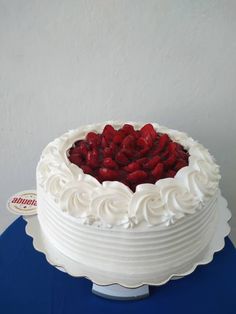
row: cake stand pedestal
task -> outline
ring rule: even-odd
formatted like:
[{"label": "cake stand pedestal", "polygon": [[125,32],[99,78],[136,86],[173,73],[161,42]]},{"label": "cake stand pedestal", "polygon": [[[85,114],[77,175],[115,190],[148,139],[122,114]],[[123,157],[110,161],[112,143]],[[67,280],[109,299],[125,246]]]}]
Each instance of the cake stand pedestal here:
[{"label": "cake stand pedestal", "polygon": [[110,299],[123,300],[134,300],[141,299],[145,298],[149,296],[149,286],[147,285],[142,285],[141,287],[135,288],[129,288],[123,287],[118,284],[114,284],[106,286],[96,285],[98,284],[93,283],[92,290],[93,293],[99,296]]},{"label": "cake stand pedestal", "polygon": [[31,216],[24,216],[24,218],[27,222],[26,229],[26,233],[33,238],[33,245],[35,249],[45,254],[45,256],[48,262],[59,269],[66,272],[72,276],[77,277],[85,277],[89,279],[93,282],[92,292],[100,296],[112,299],[126,300],[143,298],[149,296],[149,289],[148,285],[162,285],[171,279],[177,279],[192,273],[198,265],[206,264],[212,261],[214,253],[219,251],[225,246],[224,238],[229,234],[230,230],[228,222],[231,217],[231,213],[227,207],[227,202],[220,194],[218,201],[217,208],[219,217],[214,236],[211,241],[207,246],[191,263],[187,263],[175,270],[171,270],[164,273],[162,272],[158,272],[158,264],[157,267],[157,271],[144,280],[142,277],[134,275],[129,277],[122,274],[107,272],[106,270],[98,272],[97,270],[77,262],[64,255],[59,251],[45,238],[40,226],[37,215]]}]

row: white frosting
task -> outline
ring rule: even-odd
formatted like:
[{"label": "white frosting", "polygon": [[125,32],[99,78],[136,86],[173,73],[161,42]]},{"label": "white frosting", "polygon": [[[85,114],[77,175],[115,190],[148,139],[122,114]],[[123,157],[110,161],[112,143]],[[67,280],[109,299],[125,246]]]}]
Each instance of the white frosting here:
[{"label": "white frosting", "polygon": [[132,191],[128,187],[123,184],[119,182],[115,182],[105,181],[100,187],[94,190],[94,195],[92,196],[91,207],[91,211],[96,219],[101,221],[104,224],[108,226],[123,225],[127,227],[132,224],[127,210],[129,207],[130,202],[132,198]]},{"label": "white frosting", "polygon": [[[72,259],[101,272],[105,269],[114,273],[118,273],[124,276],[134,277],[140,275],[145,282],[146,277],[159,272],[162,274],[166,272],[178,273],[178,267],[192,262],[197,255],[207,246],[214,233],[217,220],[217,193],[208,204],[193,214],[187,215],[167,227],[164,225],[158,225],[150,228],[145,224],[137,224],[135,228],[125,229],[120,229],[120,226],[115,226],[111,229],[98,227],[97,225],[82,224],[80,220],[69,213],[61,210],[56,203],[50,201],[47,193],[38,185],[38,218],[46,239],[65,255]],[[112,219],[111,208],[116,212],[116,204],[114,207],[110,205],[102,207],[102,212],[106,207],[109,211],[101,213],[102,219],[108,219],[110,224]],[[147,218],[149,220],[153,218],[148,213]],[[160,203],[158,198],[154,208]],[[120,222],[125,217],[121,213]],[[170,194],[170,192],[167,199],[171,199]],[[124,192],[126,197],[129,195]],[[153,206],[149,205],[149,209]]]},{"label": "white frosting", "polygon": [[[156,131],[169,134],[172,139],[185,147],[190,152],[189,165],[179,170],[174,178],[162,179],[153,184],[139,184],[133,193],[127,186],[117,181],[100,183],[90,175],[84,174],[82,170],[68,160],[67,152],[76,140],[84,138],[89,131],[101,132],[105,124],[111,124],[117,129],[125,123],[121,122],[108,121],[103,123],[84,126],[76,130],[70,131],[49,144],[44,150],[37,168],[37,180],[39,185],[56,204],[60,210],[78,218],[84,223],[100,225],[108,227],[118,226],[122,228],[133,227],[145,223],[149,226],[159,225],[168,226],[187,215],[194,213],[208,203],[217,191],[220,177],[218,167],[207,149],[191,138],[187,134],[152,123]],[[128,122],[139,130],[145,123],[138,123]]]}]

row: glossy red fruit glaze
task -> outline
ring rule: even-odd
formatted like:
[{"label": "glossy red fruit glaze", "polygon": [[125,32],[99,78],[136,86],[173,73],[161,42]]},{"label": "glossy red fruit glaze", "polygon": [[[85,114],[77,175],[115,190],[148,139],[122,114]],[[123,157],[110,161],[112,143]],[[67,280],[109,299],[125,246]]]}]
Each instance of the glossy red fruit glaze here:
[{"label": "glossy red fruit glaze", "polygon": [[148,123],[139,130],[135,130],[133,126],[129,124],[124,124],[119,130],[115,130],[112,125],[106,125],[101,133],[90,132],[86,135],[86,139],[81,139],[75,142],[69,151],[68,156],[70,161],[80,167],[87,174],[94,176],[99,182],[108,181],[119,181],[128,186],[131,190],[135,191],[137,185],[143,183],[154,183],[161,178],[174,177],[178,170],[188,165],[189,153],[178,143],[173,142],[167,134],[163,134],[157,133],[152,124]]},{"label": "glossy red fruit glaze", "polygon": [[78,155],[74,154],[75,155],[70,155],[69,158],[70,161],[75,164],[79,166],[81,166],[83,162],[83,160],[81,156],[82,155]]},{"label": "glossy red fruit glaze", "polygon": [[174,168],[175,171],[177,171],[184,167],[185,167],[189,164],[184,160],[182,160],[180,159],[176,164]]},{"label": "glossy red fruit glaze", "polygon": [[174,170],[168,170],[166,174],[165,173],[165,177],[169,177],[173,178],[176,174],[176,171]]},{"label": "glossy red fruit glaze", "polygon": [[84,173],[92,175],[94,174],[93,170],[88,166],[86,165],[82,165],[80,166]]}]

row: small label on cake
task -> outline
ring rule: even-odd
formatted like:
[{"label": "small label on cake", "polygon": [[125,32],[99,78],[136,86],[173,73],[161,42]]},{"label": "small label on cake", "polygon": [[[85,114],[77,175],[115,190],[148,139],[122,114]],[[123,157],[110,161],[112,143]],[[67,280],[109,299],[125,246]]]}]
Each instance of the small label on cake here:
[{"label": "small label on cake", "polygon": [[26,191],[18,192],[18,193],[10,197],[10,198],[7,203],[7,208],[10,212],[21,215],[33,215],[37,213],[37,197],[36,190],[28,190]]}]

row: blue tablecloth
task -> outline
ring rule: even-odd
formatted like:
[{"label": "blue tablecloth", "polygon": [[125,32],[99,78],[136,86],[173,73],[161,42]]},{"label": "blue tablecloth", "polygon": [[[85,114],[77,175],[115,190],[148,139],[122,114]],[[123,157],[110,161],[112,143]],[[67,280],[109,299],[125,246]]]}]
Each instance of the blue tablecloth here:
[{"label": "blue tablecloth", "polygon": [[151,294],[149,298],[137,301],[118,301],[103,299],[91,293],[92,282],[84,278],[74,278],[48,264],[43,254],[38,252],[33,248],[32,240],[25,232],[25,221],[20,217],[0,236],[0,314],[18,313],[25,314],[61,314],[84,313],[136,313],[156,313],[160,314],[164,313],[213,314],[222,313],[227,314],[236,313],[236,251],[229,239],[227,237],[225,247],[222,251],[215,254],[213,262],[207,265],[197,267],[194,273],[179,280],[173,280],[160,287],[151,287]]}]

